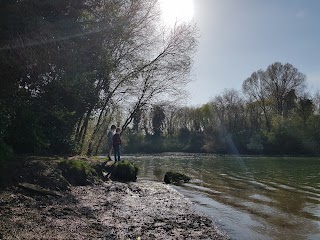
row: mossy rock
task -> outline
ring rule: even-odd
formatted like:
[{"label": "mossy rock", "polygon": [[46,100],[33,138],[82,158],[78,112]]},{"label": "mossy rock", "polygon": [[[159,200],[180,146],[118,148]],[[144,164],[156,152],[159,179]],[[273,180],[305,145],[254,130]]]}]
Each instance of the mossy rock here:
[{"label": "mossy rock", "polygon": [[112,170],[111,177],[114,181],[115,180],[126,182],[135,181],[137,180],[138,168],[138,167],[131,162],[127,161],[123,161],[114,165]]},{"label": "mossy rock", "polygon": [[188,182],[192,179],[190,177],[184,174],[179,173],[177,172],[173,172],[169,171],[168,173],[167,171],[164,177],[164,181],[166,184],[170,184],[170,183],[179,185],[179,184]]},{"label": "mossy rock", "polygon": [[97,173],[93,166],[89,165],[91,164],[84,160],[64,160],[60,162],[58,166],[61,171],[64,178],[72,185],[78,186],[91,184],[97,181]]}]

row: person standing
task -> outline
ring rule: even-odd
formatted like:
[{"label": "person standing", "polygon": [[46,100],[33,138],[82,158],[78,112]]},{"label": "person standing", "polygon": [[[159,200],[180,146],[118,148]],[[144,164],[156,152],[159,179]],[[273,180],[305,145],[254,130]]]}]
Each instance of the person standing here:
[{"label": "person standing", "polygon": [[108,160],[111,161],[111,155],[113,147],[113,137],[115,133],[116,129],[116,126],[114,125],[112,125],[109,131],[107,136],[108,140]]},{"label": "person standing", "polygon": [[113,137],[113,145],[115,160],[115,162],[120,161],[120,149],[121,141],[120,134],[121,130],[120,128],[116,128],[116,132]]}]

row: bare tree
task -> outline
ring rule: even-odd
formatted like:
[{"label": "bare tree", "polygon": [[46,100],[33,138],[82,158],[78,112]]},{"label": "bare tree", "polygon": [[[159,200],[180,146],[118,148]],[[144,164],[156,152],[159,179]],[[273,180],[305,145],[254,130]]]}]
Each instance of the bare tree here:
[{"label": "bare tree", "polygon": [[[188,75],[191,69],[192,60],[192,56],[195,50],[197,43],[196,39],[197,35],[196,29],[193,25],[187,24],[180,25],[177,25],[168,32],[161,32],[162,40],[157,47],[158,51],[154,51],[156,54],[151,61],[148,62],[136,78],[133,85],[125,88],[123,91],[129,94],[125,97],[134,103],[130,115],[134,115],[135,111],[147,104],[151,105],[155,101],[161,101],[161,100],[179,96],[184,86],[190,79]],[[125,129],[131,121],[132,117],[128,119],[122,128]]]},{"label": "bare tree", "polygon": [[270,122],[270,118],[271,110],[274,110],[276,114],[285,117],[285,113],[286,113],[290,104],[293,100],[296,93],[302,92],[305,86],[306,76],[298,71],[299,70],[292,65],[288,63],[284,64],[276,62],[267,67],[267,71],[260,70],[252,74],[249,78],[244,81],[242,86],[244,93],[248,95],[250,102],[256,102],[262,110],[265,120],[268,131],[271,127]]},{"label": "bare tree", "polygon": [[184,86],[190,79],[188,75],[190,71],[192,63],[192,56],[195,51],[197,44],[197,31],[195,26],[185,23],[178,25],[177,23],[172,29],[156,28],[156,24],[159,19],[157,4],[157,0],[151,0],[147,1],[132,1],[132,5],[128,5],[128,10],[124,7],[123,11],[127,25],[122,26],[123,30],[122,37],[117,38],[112,43],[108,43],[106,47],[112,63],[111,69],[101,80],[97,81],[96,93],[100,98],[89,107],[84,119],[81,123],[82,127],[78,128],[81,136],[79,139],[83,140],[86,133],[86,127],[90,118],[93,114],[97,114],[98,116],[94,129],[89,141],[93,142],[102,126],[102,121],[108,112],[111,102],[120,103],[126,108],[127,116],[122,126],[123,131],[130,124],[139,110],[151,104],[160,99],[171,97],[180,93]]},{"label": "bare tree", "polygon": [[297,92],[305,87],[306,76],[300,72],[292,65],[288,63],[284,64],[280,63],[281,62],[277,62],[270,65],[267,69],[265,73],[266,78],[265,85],[265,90],[270,97],[274,102],[275,108],[277,113],[282,116],[284,115],[284,110],[285,100],[292,90],[293,91]]},{"label": "bare tree", "polygon": [[222,95],[217,96],[212,103],[219,118],[222,125],[232,132],[235,132],[242,128],[244,124],[245,120],[244,113],[245,115],[244,106],[244,102],[239,93],[239,92],[233,89],[229,89],[231,90],[225,90],[222,94]]},{"label": "bare tree", "polygon": [[89,145],[100,130],[104,116],[108,113],[108,109],[111,105],[113,96],[120,93],[122,86],[127,85],[128,86],[133,85],[133,81],[137,73],[144,68],[141,57],[149,51],[154,37],[153,31],[155,22],[159,18],[158,9],[156,5],[156,0],[141,1],[125,0],[119,1],[89,1],[87,11],[83,20],[84,24],[84,28],[97,32],[98,44],[102,46],[98,54],[101,60],[98,66],[93,69],[93,76],[95,83],[95,88],[92,94],[97,97],[92,99],[92,101],[88,102],[87,110],[77,129],[76,138],[82,148],[87,131],[88,122],[93,115],[99,115],[91,137],[89,139]]},{"label": "bare tree", "polygon": [[271,127],[270,122],[269,112],[268,101],[268,93],[266,90],[266,78],[265,73],[263,70],[259,70],[256,72],[252,73],[252,75],[243,82],[242,88],[244,93],[248,95],[249,99],[249,102],[254,102],[259,106],[262,111],[263,115],[265,119],[265,123],[268,130],[270,130]]}]

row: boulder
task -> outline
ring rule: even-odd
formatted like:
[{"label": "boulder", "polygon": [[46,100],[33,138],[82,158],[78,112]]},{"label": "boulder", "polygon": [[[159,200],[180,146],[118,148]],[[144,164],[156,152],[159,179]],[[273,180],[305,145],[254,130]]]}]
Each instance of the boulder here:
[{"label": "boulder", "polygon": [[179,185],[179,184],[188,182],[192,179],[190,177],[184,174],[182,174],[178,172],[175,172],[167,171],[164,177],[164,181],[166,184],[170,184],[170,183]]},{"label": "boulder", "polygon": [[62,174],[63,177],[72,185],[78,186],[89,185],[94,183],[99,180],[98,175],[95,169],[90,163],[85,160],[63,160],[58,164],[58,168],[61,170]]},{"label": "boulder", "polygon": [[111,174],[111,179],[114,180],[125,182],[136,181],[138,172],[138,167],[131,162],[127,161],[122,161],[114,165]]}]

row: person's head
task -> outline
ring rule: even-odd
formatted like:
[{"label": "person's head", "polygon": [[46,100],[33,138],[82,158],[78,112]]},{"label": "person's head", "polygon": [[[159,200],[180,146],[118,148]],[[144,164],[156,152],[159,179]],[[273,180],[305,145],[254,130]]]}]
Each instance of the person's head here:
[{"label": "person's head", "polygon": [[114,125],[111,126],[111,131],[115,131],[116,130],[116,126]]},{"label": "person's head", "polygon": [[120,128],[116,128],[116,133],[120,133],[121,131],[121,129]]}]

